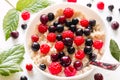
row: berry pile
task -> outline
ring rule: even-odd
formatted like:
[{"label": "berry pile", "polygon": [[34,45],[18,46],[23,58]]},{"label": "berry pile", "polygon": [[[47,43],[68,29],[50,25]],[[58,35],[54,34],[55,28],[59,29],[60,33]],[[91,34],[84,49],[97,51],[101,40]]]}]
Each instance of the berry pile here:
[{"label": "berry pile", "polygon": [[[36,55],[37,53],[43,57],[49,56],[50,60],[50,63],[45,63],[44,61],[39,64],[39,68],[44,71],[48,70],[48,72],[54,75],[57,75],[62,72],[65,76],[69,77],[70,76],[75,76],[77,72],[83,69],[84,63],[84,58],[86,58],[89,60],[94,60],[98,57],[97,56],[93,51],[94,49],[100,51],[103,46],[103,41],[98,39],[96,40],[95,41],[91,35],[93,33],[94,33],[96,26],[96,20],[94,19],[89,20],[85,18],[84,19],[77,17],[72,17],[77,13],[71,8],[68,7],[63,10],[63,14],[59,16],[55,17],[57,16],[55,14],[51,12],[47,14],[44,14],[40,15],[40,23],[37,27],[39,34],[38,33],[31,35],[31,39],[32,45],[31,43],[31,48]],[[52,51],[54,48],[54,52]],[[46,42],[43,42],[44,41]]]}]

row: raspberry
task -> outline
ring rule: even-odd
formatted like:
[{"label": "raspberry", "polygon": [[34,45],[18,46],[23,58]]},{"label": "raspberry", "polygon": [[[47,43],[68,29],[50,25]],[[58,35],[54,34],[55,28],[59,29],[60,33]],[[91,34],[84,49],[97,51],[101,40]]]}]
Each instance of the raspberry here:
[{"label": "raspberry", "polygon": [[44,54],[47,54],[50,50],[50,46],[46,44],[42,44],[40,47],[40,51]]},{"label": "raspberry", "polygon": [[97,49],[101,49],[103,45],[103,41],[101,40],[97,40],[93,42],[93,47],[95,47]]},{"label": "raspberry", "polygon": [[83,36],[76,36],[74,40],[74,43],[78,46],[82,45],[84,42],[85,41]]},{"label": "raspberry", "polygon": [[74,13],[73,9],[72,9],[68,7],[69,8],[65,8],[63,12],[63,13],[66,18],[71,18],[72,17]]},{"label": "raspberry", "polygon": [[37,42],[39,40],[39,36],[35,34],[31,36],[32,43],[33,42]]},{"label": "raspberry", "polygon": [[66,38],[74,38],[74,33],[72,31],[68,30],[66,32],[65,30],[62,34],[63,39]]},{"label": "raspberry", "polygon": [[102,2],[98,2],[97,4],[97,8],[101,10],[105,9],[104,8],[104,3]]},{"label": "raspberry", "polygon": [[27,11],[23,11],[25,12],[22,12],[21,16],[23,20],[28,20],[30,17],[30,13]]},{"label": "raspberry", "polygon": [[82,60],[85,56],[85,54],[83,50],[78,50],[75,54],[75,58]]},{"label": "raspberry", "polygon": [[45,33],[47,31],[48,27],[47,25],[41,24],[38,26],[38,31],[41,33]]},{"label": "raspberry", "polygon": [[67,0],[67,2],[77,2],[77,0]]},{"label": "raspberry", "polygon": [[49,72],[54,75],[58,74],[62,71],[62,67],[59,62],[52,62],[48,67]]},{"label": "raspberry", "polygon": [[31,64],[26,64],[26,68],[29,72],[30,71],[33,69],[33,65]]},{"label": "raspberry", "polygon": [[81,26],[86,28],[87,26],[88,28],[89,22],[89,21],[85,19],[82,19],[80,22],[80,24]]},{"label": "raspberry", "polygon": [[64,43],[62,41],[58,41],[55,43],[55,47],[57,51],[62,51],[64,48]]},{"label": "raspberry", "polygon": [[77,72],[75,68],[71,66],[67,66],[69,67],[65,67],[64,72],[65,76],[70,77],[70,76],[74,76],[76,73]]},{"label": "raspberry", "polygon": [[56,34],[54,33],[49,33],[47,36],[48,41],[53,42],[55,42],[56,38]]}]

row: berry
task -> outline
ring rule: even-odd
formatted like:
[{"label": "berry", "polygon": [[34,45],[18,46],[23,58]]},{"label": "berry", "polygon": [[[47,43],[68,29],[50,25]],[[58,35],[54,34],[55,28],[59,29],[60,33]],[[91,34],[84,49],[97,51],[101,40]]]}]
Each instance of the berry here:
[{"label": "berry", "polygon": [[83,34],[83,29],[82,28],[78,28],[76,31],[76,36],[82,36]]},{"label": "berry", "polygon": [[72,22],[67,20],[65,22],[65,26],[70,27],[72,24]]},{"label": "berry", "polygon": [[77,2],[77,0],[66,0],[69,2]]},{"label": "berry", "polygon": [[78,46],[82,45],[84,42],[85,41],[83,36],[76,36],[74,39],[74,43]]},{"label": "berry", "polygon": [[119,23],[117,21],[113,21],[111,24],[111,26],[113,30],[117,30],[119,27]]},{"label": "berry", "polygon": [[65,8],[63,12],[64,16],[67,18],[71,18],[72,17],[74,13],[73,9],[68,7],[69,8]]},{"label": "berry", "polygon": [[91,61],[95,61],[97,59],[97,55],[93,53],[92,52],[89,56],[89,60]]},{"label": "berry", "polygon": [[56,34],[54,33],[49,33],[47,36],[47,40],[51,42],[55,42],[56,38]]},{"label": "berry", "polygon": [[65,16],[61,16],[58,18],[58,22],[62,24],[65,23],[66,19]]},{"label": "berry", "polygon": [[30,13],[27,11],[23,11],[25,12],[22,12],[21,16],[23,20],[28,20],[30,17]]},{"label": "berry", "polygon": [[72,46],[73,42],[74,41],[70,38],[67,38],[63,39],[63,42],[65,46]]},{"label": "berry", "polygon": [[110,22],[112,21],[112,16],[107,16],[106,19],[109,23]]},{"label": "berry", "polygon": [[33,65],[31,64],[26,64],[26,68],[28,71],[32,71],[33,67]]},{"label": "berry", "polygon": [[48,67],[49,72],[54,75],[59,74],[62,70],[62,66],[57,62],[52,62]]},{"label": "berry", "polygon": [[93,32],[93,27],[92,26],[88,26],[87,29],[91,30],[89,31],[92,32]]},{"label": "berry", "polygon": [[89,31],[91,30],[87,28],[85,29],[84,30],[84,34],[85,36],[89,36],[91,31]]},{"label": "berry", "polygon": [[24,31],[27,27],[27,24],[22,24],[21,27]]},{"label": "berry", "polygon": [[82,60],[85,56],[85,54],[83,50],[78,50],[75,54],[75,58]]},{"label": "berry", "polygon": [[86,38],[85,45],[88,46],[92,46],[93,42],[92,39],[88,38],[87,40]]},{"label": "berry", "polygon": [[114,7],[114,5],[109,5],[108,8],[111,12],[113,11]]},{"label": "berry", "polygon": [[29,79],[25,76],[21,76],[20,79],[21,80],[27,80]]},{"label": "berry", "polygon": [[87,3],[86,6],[91,7],[93,5],[91,3]]},{"label": "berry", "polygon": [[63,56],[60,60],[60,64],[64,67],[66,67],[70,65],[71,63],[71,58],[68,56]]},{"label": "berry", "polygon": [[41,24],[38,26],[38,31],[41,33],[45,33],[46,32],[48,28],[47,25]]},{"label": "berry", "polygon": [[80,25],[83,27],[87,28],[89,24],[89,21],[87,19],[84,19],[80,20]]},{"label": "berry", "polygon": [[77,31],[76,30],[76,25],[71,25],[69,29],[73,32]]},{"label": "berry", "polygon": [[40,47],[40,49],[41,53],[46,54],[50,51],[50,46],[46,44],[42,44]]},{"label": "berry", "polygon": [[73,47],[69,47],[68,46],[67,51],[69,54],[73,54],[75,52],[75,48]]},{"label": "berry", "polygon": [[79,21],[77,18],[73,18],[72,20],[72,24],[75,25],[77,25]]},{"label": "berry", "polygon": [[39,40],[39,36],[36,34],[32,35],[31,38],[32,42],[37,42]]},{"label": "berry", "polygon": [[65,30],[62,34],[63,39],[68,37],[73,39],[74,37],[74,33],[72,31],[68,30],[66,32]]},{"label": "berry", "polygon": [[94,76],[94,80],[103,80],[103,75],[100,73],[96,73]]},{"label": "berry", "polygon": [[97,49],[101,49],[103,45],[103,41],[101,40],[97,40],[93,42],[93,47]]},{"label": "berry", "polygon": [[39,68],[44,71],[46,69],[46,65],[45,64],[41,64],[40,63]]},{"label": "berry", "polygon": [[58,27],[56,26],[60,23],[56,21],[52,24],[56,27]]},{"label": "berry", "polygon": [[120,14],[120,7],[118,10]]},{"label": "berry", "polygon": [[64,72],[65,76],[67,77],[74,76],[77,72],[75,68],[71,66],[67,66],[69,67],[65,67]]},{"label": "berry", "polygon": [[52,62],[58,61],[58,54],[57,53],[53,53],[52,55],[51,53],[51,58]]},{"label": "berry", "polygon": [[15,39],[17,39],[19,36],[19,32],[17,31],[12,31],[10,34],[11,37]]},{"label": "berry", "polygon": [[60,33],[61,32],[63,32],[64,28],[64,26],[60,24],[59,23],[56,27],[56,31]]},{"label": "berry", "polygon": [[62,35],[58,34],[56,37],[57,40],[60,41],[62,40]]},{"label": "berry", "polygon": [[55,43],[55,47],[57,51],[62,51],[64,48],[64,43],[62,41],[58,41]]},{"label": "berry", "polygon": [[99,2],[97,3],[97,7],[99,10],[103,10],[104,8],[104,3],[103,2]]},{"label": "berry", "polygon": [[42,14],[40,17],[40,19],[41,23],[45,25],[48,21],[48,16],[46,14]]},{"label": "berry", "polygon": [[54,20],[55,16],[53,13],[48,13],[47,17],[48,15],[48,20],[50,21]]},{"label": "berry", "polygon": [[59,59],[63,57],[64,55],[65,57],[65,53],[64,52],[60,52],[59,51],[58,56]]},{"label": "berry", "polygon": [[54,26],[49,26],[48,31],[51,32],[55,32],[56,31],[56,27]]},{"label": "berry", "polygon": [[95,26],[96,24],[96,20],[89,20],[89,26]]},{"label": "berry", "polygon": [[33,42],[31,47],[33,51],[38,51],[40,48],[40,44],[36,42]]},{"label": "berry", "polygon": [[88,55],[92,53],[92,47],[90,46],[85,46],[84,50],[85,54],[89,54]]},{"label": "berry", "polygon": [[78,71],[82,69],[83,65],[84,64],[80,61],[75,61],[73,65],[76,70]]}]

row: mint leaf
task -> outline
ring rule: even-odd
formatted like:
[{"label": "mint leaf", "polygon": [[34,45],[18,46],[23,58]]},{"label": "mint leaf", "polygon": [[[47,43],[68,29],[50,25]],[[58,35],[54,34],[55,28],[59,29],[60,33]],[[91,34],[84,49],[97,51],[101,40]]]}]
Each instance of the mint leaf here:
[{"label": "mint leaf", "polygon": [[25,52],[23,45],[15,45],[14,47],[6,51],[1,52],[0,55],[0,74],[4,76],[8,76],[12,73],[18,72],[23,70],[20,68],[20,64],[24,58],[23,57],[23,56]]},{"label": "mint leaf", "polygon": [[110,42],[110,51],[112,56],[118,61],[120,61],[120,50],[117,44],[114,40],[111,39]]},{"label": "mint leaf", "polygon": [[19,18],[19,12],[15,9],[10,9],[5,16],[3,22],[3,28],[5,35],[5,36],[6,41],[10,36],[11,31],[16,30],[18,26]]},{"label": "mint leaf", "polygon": [[16,9],[20,11],[26,10],[33,13],[37,12],[42,9],[45,8],[51,4],[52,3],[48,0],[20,0],[17,2]]}]

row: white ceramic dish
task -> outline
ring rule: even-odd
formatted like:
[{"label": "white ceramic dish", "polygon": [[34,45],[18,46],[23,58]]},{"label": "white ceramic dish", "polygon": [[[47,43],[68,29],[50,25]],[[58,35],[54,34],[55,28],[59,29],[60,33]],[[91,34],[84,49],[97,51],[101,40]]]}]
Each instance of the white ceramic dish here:
[{"label": "white ceramic dish", "polygon": [[[87,18],[88,19],[92,19],[90,18],[95,19],[96,19],[97,23],[100,23],[100,27],[101,25],[104,31],[105,29],[106,31],[105,26],[103,21],[100,17],[100,16],[93,11],[87,7],[83,6],[79,4],[73,3],[62,3],[60,4],[56,4],[48,7],[39,12],[38,13],[36,17],[31,21],[33,22],[30,22],[29,28],[27,30],[26,35],[25,48],[28,55],[30,54],[29,50],[28,46],[29,47],[28,45],[29,41],[31,38],[31,36],[34,32],[34,27],[41,22],[40,21],[39,19],[41,14],[51,12],[56,12],[57,9],[62,8],[70,7],[83,13]],[[92,73],[93,69],[94,71],[94,66],[92,69],[82,74],[76,76],[70,77],[61,77],[52,75],[47,73],[43,71],[38,68],[37,68],[41,73],[42,74],[46,77],[48,77],[52,79],[53,80],[53,79],[56,80],[77,80],[87,76]]]}]

